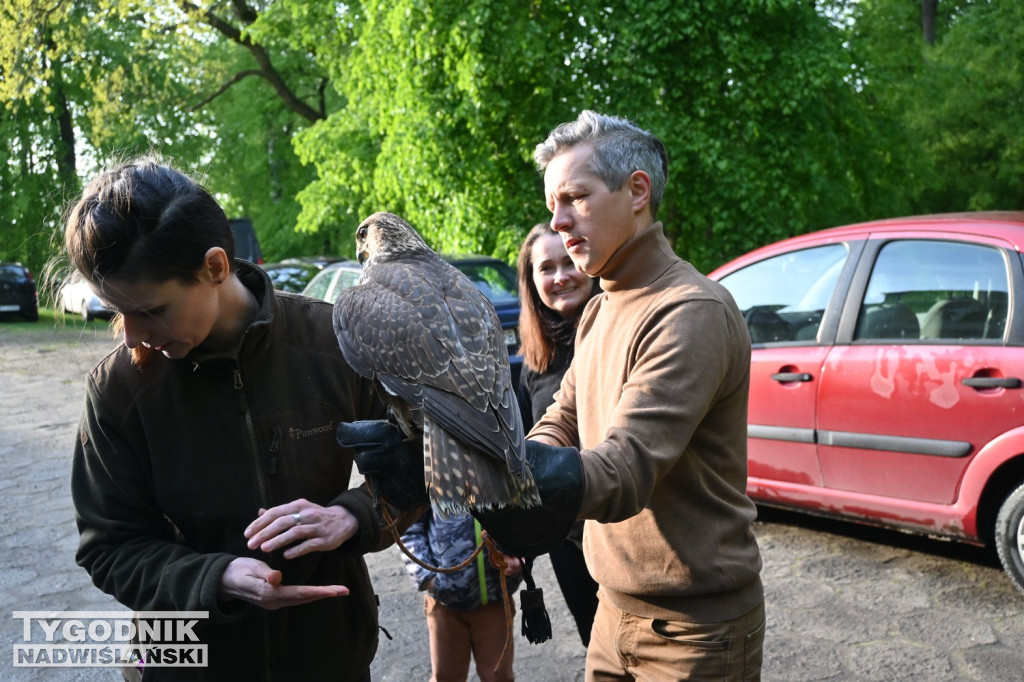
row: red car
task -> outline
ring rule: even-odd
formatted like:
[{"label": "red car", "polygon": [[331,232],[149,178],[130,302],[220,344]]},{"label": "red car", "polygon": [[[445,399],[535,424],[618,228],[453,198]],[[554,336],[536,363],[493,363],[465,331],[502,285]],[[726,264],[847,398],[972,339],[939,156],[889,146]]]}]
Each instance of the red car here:
[{"label": "red car", "polygon": [[762,247],[714,270],[709,277],[726,285],[744,312],[753,342],[748,436],[750,496],[759,503],[995,547],[1009,577],[1024,592],[1024,247],[1024,212],[983,212],[898,218],[823,230]]}]

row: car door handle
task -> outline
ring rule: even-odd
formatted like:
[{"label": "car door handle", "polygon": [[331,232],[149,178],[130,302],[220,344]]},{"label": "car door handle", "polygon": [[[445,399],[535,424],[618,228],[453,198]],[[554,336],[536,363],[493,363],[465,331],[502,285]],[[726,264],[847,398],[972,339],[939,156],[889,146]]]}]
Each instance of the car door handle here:
[{"label": "car door handle", "polygon": [[1020,378],[1010,377],[970,377],[962,380],[963,385],[974,388],[1010,388],[1012,389],[1021,388],[1022,382]]},{"label": "car door handle", "polygon": [[771,375],[771,379],[781,383],[790,382],[807,382],[812,380],[812,375],[808,373],[794,372],[780,372]]}]

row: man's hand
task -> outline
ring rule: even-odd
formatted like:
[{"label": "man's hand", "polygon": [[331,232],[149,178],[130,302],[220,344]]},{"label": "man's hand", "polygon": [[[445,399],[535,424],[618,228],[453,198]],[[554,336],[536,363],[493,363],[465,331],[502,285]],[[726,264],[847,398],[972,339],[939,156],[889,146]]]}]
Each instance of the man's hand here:
[{"label": "man's hand", "polygon": [[472,512],[504,552],[523,557],[534,557],[551,551],[565,538],[576,519],[582,503],[584,484],[582,465],[577,448],[553,446],[534,440],[526,440],[527,461],[541,496],[541,506],[526,509],[506,507],[498,509],[476,510]]},{"label": "man's hand", "polygon": [[264,552],[269,553],[292,544],[283,554],[284,558],[291,559],[316,551],[330,551],[338,547],[358,533],[358,521],[348,510],[340,506],[323,507],[303,499],[268,509],[261,509],[259,517],[248,526],[244,532],[249,549],[259,548]]},{"label": "man's hand", "polygon": [[353,450],[353,456],[358,470],[368,481],[375,495],[400,511],[409,511],[429,504],[424,478],[423,453],[421,440],[403,441],[397,427],[385,420],[367,420],[354,422],[340,422],[337,429],[337,440],[341,446]]},{"label": "man's hand", "polygon": [[310,586],[282,585],[282,575],[280,571],[271,569],[266,563],[252,558],[238,557],[230,563],[222,577],[218,593],[222,600],[240,599],[269,610],[304,604],[325,598],[349,595],[349,588],[340,585],[322,586]]},{"label": "man's hand", "polygon": [[505,563],[503,571],[506,576],[511,576],[522,572],[523,568],[523,560],[515,556],[505,555]]}]

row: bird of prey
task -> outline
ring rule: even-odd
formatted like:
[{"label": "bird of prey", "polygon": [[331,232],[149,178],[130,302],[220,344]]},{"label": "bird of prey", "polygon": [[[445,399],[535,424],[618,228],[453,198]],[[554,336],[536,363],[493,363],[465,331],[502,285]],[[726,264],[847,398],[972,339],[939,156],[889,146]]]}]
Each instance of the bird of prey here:
[{"label": "bird of prey", "polygon": [[540,505],[539,494],[526,461],[523,426],[513,386],[503,331],[492,304],[463,273],[437,255],[411,225],[395,214],[379,212],[365,219],[356,230],[357,257],[364,268],[358,285],[343,290],[334,305],[333,324],[343,356],[358,374],[375,381],[407,438],[422,430],[425,481],[432,508],[441,517],[509,506],[525,508]]}]

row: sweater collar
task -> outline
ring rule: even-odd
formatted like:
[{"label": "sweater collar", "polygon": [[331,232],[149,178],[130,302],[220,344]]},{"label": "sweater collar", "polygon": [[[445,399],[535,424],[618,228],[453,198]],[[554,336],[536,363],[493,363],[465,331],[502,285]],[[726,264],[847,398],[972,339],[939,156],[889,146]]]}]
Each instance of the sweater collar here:
[{"label": "sweater collar", "polygon": [[602,289],[609,292],[641,288],[647,286],[659,278],[671,265],[679,260],[665,237],[662,223],[658,221],[639,231],[637,235],[625,243],[611,256],[599,275]]}]

